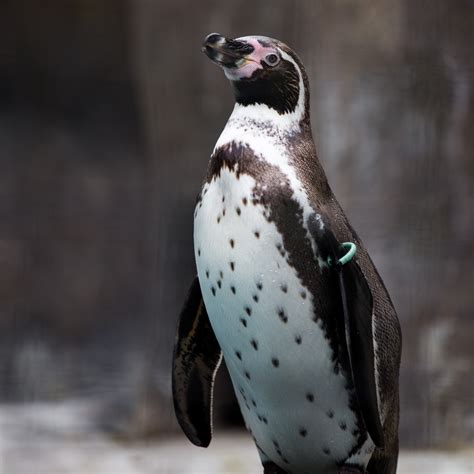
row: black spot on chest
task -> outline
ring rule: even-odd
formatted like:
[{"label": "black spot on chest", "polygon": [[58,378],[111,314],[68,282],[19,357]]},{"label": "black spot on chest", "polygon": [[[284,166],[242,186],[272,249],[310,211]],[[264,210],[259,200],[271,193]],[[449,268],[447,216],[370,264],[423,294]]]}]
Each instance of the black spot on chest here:
[{"label": "black spot on chest", "polygon": [[[230,143],[216,150],[212,157],[208,170],[207,181],[209,182],[220,175],[222,169],[228,169],[235,173],[237,177],[242,173],[253,177],[258,184],[252,191],[252,202],[263,206],[268,220],[276,225],[283,241],[276,243],[277,249],[289,265],[294,268],[305,289],[300,290],[300,297],[311,301],[315,309],[313,318],[321,327],[330,343],[334,356],[334,360],[340,360],[344,357],[338,340],[339,336],[334,313],[341,311],[337,280],[335,274],[320,269],[304,225],[303,210],[299,202],[294,199],[294,192],[286,175],[277,167],[270,164],[254,154],[250,147]],[[303,140],[302,136],[288,137],[289,142]],[[285,293],[288,289],[286,283],[282,282],[281,291]],[[283,322],[288,319],[288,315],[278,313]],[[234,264],[230,262],[231,270],[234,270]],[[315,213],[320,209],[314,209]],[[259,232],[256,237],[260,237]]]}]

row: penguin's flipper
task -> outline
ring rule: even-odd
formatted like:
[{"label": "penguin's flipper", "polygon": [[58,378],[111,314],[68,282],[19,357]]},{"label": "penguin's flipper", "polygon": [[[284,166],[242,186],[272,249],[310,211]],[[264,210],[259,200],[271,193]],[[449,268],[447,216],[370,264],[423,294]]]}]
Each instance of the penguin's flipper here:
[{"label": "penguin's flipper", "polygon": [[378,407],[376,382],[375,377],[375,357],[372,325],[373,313],[373,300],[370,288],[357,262],[353,259],[342,265],[337,263],[341,257],[345,255],[346,251],[338,241],[324,218],[318,214],[314,214],[308,219],[309,230],[317,242],[320,255],[326,262],[329,256],[332,262],[329,268],[336,273],[341,301],[341,319],[339,327],[344,327],[342,338],[346,345],[354,385],[359,406],[368,432],[376,446],[383,447],[384,443],[384,436]]},{"label": "penguin's flipper", "polygon": [[353,260],[341,266],[338,271],[338,276],[345,323],[346,340],[353,380],[359,404],[367,430],[376,446],[380,448],[384,447],[384,436],[378,408],[377,391],[375,376],[375,359],[372,324],[373,313],[372,294],[365,278],[358,264]]},{"label": "penguin's flipper", "polygon": [[212,436],[212,400],[214,380],[222,358],[222,353],[210,324],[202,297],[198,278],[195,277],[180,315],[179,320],[173,356],[172,377],[172,387],[174,407],[179,424],[190,441],[194,444],[201,447],[207,447],[210,443]]}]

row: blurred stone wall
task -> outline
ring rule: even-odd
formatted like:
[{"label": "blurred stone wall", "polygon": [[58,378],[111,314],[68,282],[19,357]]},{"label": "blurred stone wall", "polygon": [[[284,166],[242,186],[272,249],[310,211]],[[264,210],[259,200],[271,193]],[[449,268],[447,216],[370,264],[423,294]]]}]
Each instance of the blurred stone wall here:
[{"label": "blurred stone wall", "polygon": [[[3,400],[29,401],[89,397],[103,401],[104,413],[96,418],[108,429],[122,433],[156,431],[162,428],[156,415],[166,406],[165,426],[170,427],[170,407],[161,403],[161,396],[150,370],[157,367],[155,331],[159,324],[159,313],[149,308],[149,296],[157,286],[156,240],[152,230],[156,212],[150,188],[149,157],[143,142],[142,121],[137,104],[128,3],[120,0],[47,0],[43,2],[16,0],[3,2],[0,8],[0,193],[0,393]],[[148,410],[150,424],[135,421],[143,409]]]},{"label": "blurred stone wall", "polygon": [[[311,82],[313,127],[318,150],[334,191],[368,248],[397,306],[404,334],[401,386],[402,403],[401,441],[404,446],[458,445],[473,440],[472,391],[469,374],[472,345],[473,280],[470,264],[474,259],[473,179],[474,67],[474,13],[470,1],[327,0],[294,2],[289,0],[172,2],[145,0],[4,1],[0,9],[0,313],[0,392],[5,400],[28,400],[94,395],[104,401],[104,427],[130,435],[167,431],[173,423],[169,397],[169,368],[177,314],[194,271],[192,244],[192,211],[210,152],[232,108],[232,93],[222,73],[199,52],[205,34],[216,30],[229,36],[260,34],[277,37],[294,47],[306,65]],[[233,405],[224,378],[217,397],[228,417]]]}]

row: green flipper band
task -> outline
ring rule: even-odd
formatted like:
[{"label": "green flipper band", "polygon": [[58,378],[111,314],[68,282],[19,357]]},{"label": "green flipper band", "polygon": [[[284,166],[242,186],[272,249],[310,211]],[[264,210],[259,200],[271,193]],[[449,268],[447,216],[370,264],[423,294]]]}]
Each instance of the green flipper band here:
[{"label": "green flipper band", "polygon": [[342,245],[347,251],[347,253],[337,261],[341,265],[343,265],[349,262],[354,256],[356,252],[356,246],[354,243],[350,242],[343,242]]},{"label": "green flipper band", "polygon": [[[341,245],[347,250],[346,254],[342,257],[336,262],[340,265],[343,265],[351,261],[354,256],[356,252],[356,246],[354,243],[350,242],[343,242]],[[328,264],[331,265],[332,261],[331,257],[328,257]]]}]

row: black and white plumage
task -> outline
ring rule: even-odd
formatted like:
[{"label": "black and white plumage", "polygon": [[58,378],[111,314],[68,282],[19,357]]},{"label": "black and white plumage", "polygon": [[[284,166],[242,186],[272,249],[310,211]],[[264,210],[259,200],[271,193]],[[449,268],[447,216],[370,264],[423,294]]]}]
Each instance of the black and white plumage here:
[{"label": "black and white plumage", "polygon": [[[194,444],[207,447],[212,437],[212,386],[221,358],[225,359],[246,425],[254,439],[266,472],[317,473],[355,472],[392,473],[396,470],[398,451],[398,376],[401,346],[399,322],[386,289],[366,251],[335,198],[316,155],[310,125],[308,80],[300,60],[290,48],[276,40],[256,36],[230,40],[214,33],[207,37],[203,48],[207,55],[222,68],[235,89],[236,105],[212,153],[207,176],[197,202],[194,218],[194,243],[198,274],[180,318],[173,365],[173,391],[176,413],[183,430]],[[356,258],[343,267],[328,264],[329,257],[334,263],[343,253],[340,242],[353,241],[357,246]]]}]

